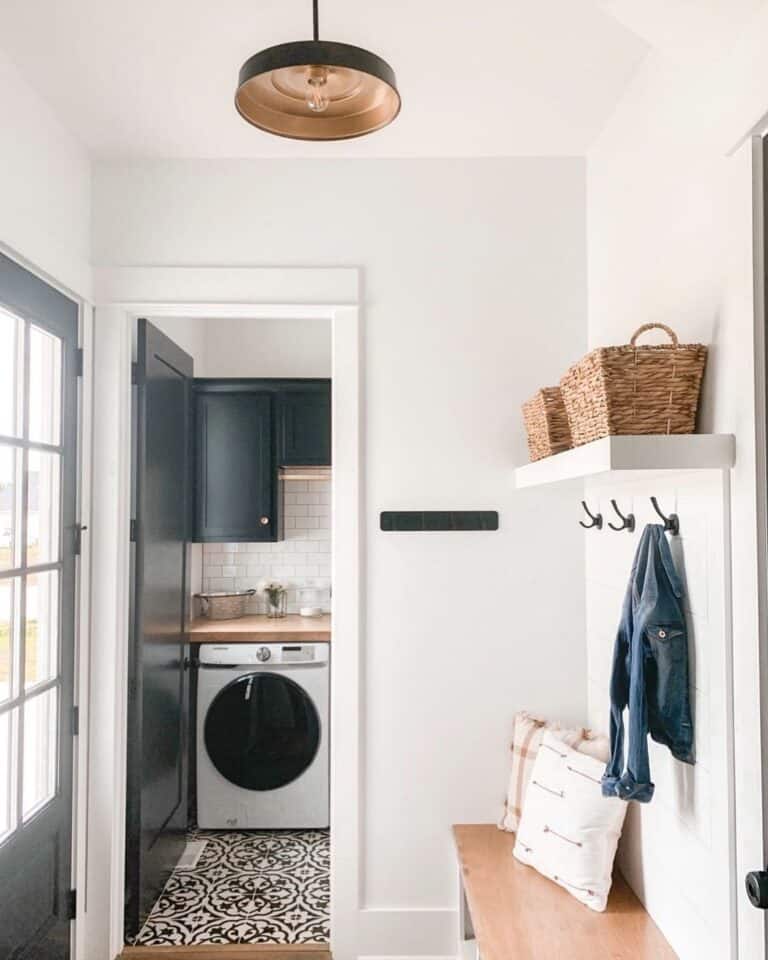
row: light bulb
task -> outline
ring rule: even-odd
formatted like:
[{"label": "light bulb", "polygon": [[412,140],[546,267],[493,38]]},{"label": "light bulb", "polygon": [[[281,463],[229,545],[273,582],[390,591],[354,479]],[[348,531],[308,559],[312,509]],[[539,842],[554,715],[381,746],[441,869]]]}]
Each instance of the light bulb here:
[{"label": "light bulb", "polygon": [[327,81],[327,69],[324,67],[314,67],[311,71],[307,79],[309,88],[306,99],[306,103],[308,107],[312,112],[319,113],[324,112],[327,108],[329,104],[329,98],[325,89]]}]

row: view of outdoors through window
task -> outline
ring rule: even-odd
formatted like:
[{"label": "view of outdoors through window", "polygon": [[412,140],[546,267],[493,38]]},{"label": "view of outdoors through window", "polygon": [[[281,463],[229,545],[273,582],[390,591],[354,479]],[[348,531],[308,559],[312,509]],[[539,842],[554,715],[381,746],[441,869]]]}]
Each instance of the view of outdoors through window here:
[{"label": "view of outdoors through window", "polygon": [[62,351],[59,339],[0,308],[0,841],[14,830],[20,820],[28,819],[55,794],[57,729],[61,503],[61,403]]}]

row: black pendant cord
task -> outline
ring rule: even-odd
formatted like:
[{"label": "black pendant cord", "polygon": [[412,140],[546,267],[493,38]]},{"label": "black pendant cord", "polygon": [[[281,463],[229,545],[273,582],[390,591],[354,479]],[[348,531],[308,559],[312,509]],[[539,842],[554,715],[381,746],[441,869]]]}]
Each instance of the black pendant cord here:
[{"label": "black pendant cord", "polygon": [[313,37],[314,41],[319,41],[319,0],[313,0]]}]

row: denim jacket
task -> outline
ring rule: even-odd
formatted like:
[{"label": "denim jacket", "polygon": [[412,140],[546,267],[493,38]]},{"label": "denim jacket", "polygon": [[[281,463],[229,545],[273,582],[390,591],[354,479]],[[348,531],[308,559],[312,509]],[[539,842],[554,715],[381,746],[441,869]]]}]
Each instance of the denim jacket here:
[{"label": "denim jacket", "polygon": [[[603,795],[649,803],[655,789],[650,777],[647,735],[667,746],[676,758],[687,763],[693,763],[693,729],[690,710],[688,656],[686,623],[681,603],[682,588],[662,525],[647,525],[644,530],[634,560],[615,643],[610,690],[610,734],[611,756],[602,781]],[[624,764],[624,710],[629,708],[626,768]]]}]

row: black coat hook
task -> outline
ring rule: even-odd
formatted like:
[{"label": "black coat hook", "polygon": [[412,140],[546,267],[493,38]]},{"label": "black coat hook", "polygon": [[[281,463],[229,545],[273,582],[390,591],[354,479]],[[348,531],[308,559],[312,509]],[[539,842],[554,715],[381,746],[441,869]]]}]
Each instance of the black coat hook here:
[{"label": "black coat hook", "polygon": [[654,495],[649,498],[655,511],[664,522],[664,529],[666,532],[670,532],[674,535],[679,535],[680,530],[679,519],[678,515],[673,513],[668,517],[663,514],[659,507],[657,499]]},{"label": "black coat hook", "polygon": [[579,521],[581,526],[586,529],[596,528],[601,531],[603,524],[603,518],[601,513],[593,515],[589,509],[585,501],[581,501],[582,507],[592,522],[586,523],[583,521]]},{"label": "black coat hook", "polygon": [[617,531],[626,530],[630,532],[634,532],[636,523],[634,514],[632,513],[625,516],[619,509],[615,499],[611,499],[610,502],[614,510],[622,522],[620,525],[609,522],[608,525],[612,530]]}]

